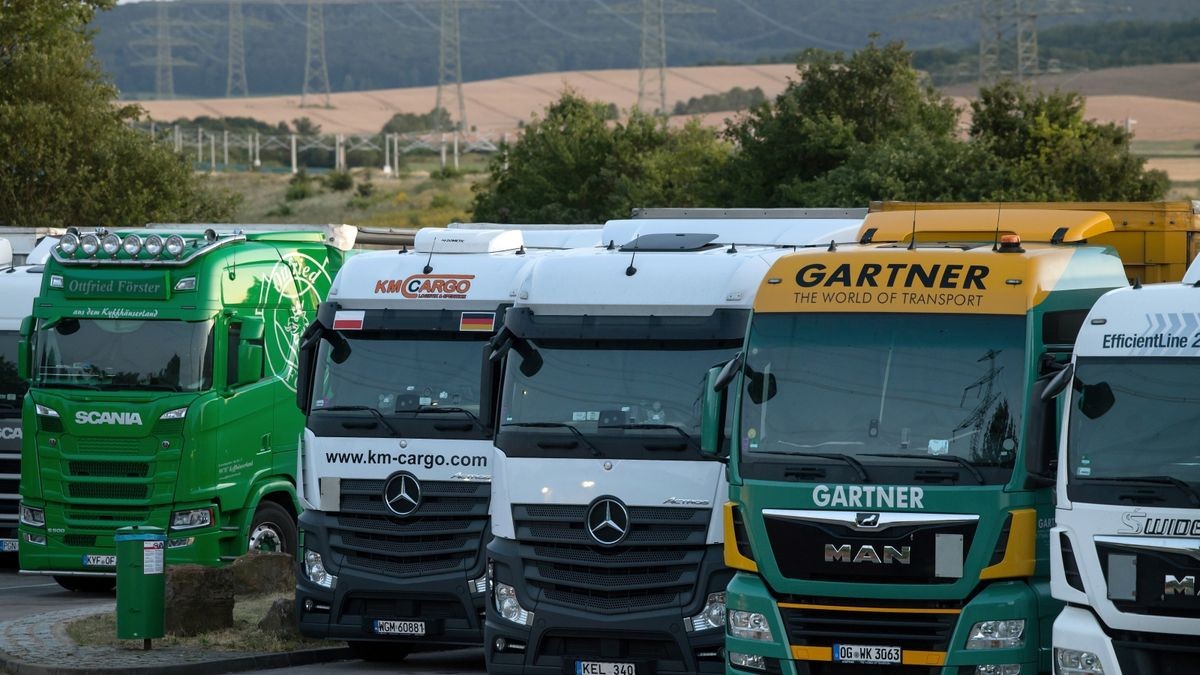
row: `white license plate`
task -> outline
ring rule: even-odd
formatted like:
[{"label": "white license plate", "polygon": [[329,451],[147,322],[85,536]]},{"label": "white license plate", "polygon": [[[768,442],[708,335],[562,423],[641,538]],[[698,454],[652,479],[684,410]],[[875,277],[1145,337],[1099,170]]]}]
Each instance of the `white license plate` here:
[{"label": "white license plate", "polygon": [[7,552],[18,552],[18,541],[14,539],[0,539],[0,553]]},{"label": "white license plate", "polygon": [[575,671],[576,675],[636,675],[636,664],[626,663],[583,661],[576,661],[576,666]]},{"label": "white license plate", "polygon": [[902,660],[902,648],[894,646],[882,646],[834,644],[832,650],[832,654],[834,662],[872,664],[900,664]]},{"label": "white license plate", "polygon": [[116,555],[84,555],[82,559],[83,566],[88,567],[115,567],[117,563]]},{"label": "white license plate", "polygon": [[375,620],[373,625],[375,634],[392,635],[404,635],[423,636],[426,632],[426,624],[422,621],[404,621],[382,620]]}]

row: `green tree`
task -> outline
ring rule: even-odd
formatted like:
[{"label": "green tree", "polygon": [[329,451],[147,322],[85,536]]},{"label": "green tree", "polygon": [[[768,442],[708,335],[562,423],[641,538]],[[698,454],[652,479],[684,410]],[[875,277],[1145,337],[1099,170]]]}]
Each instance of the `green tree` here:
[{"label": "green tree", "polygon": [[544,115],[525,125],[521,138],[513,144],[503,146],[489,166],[489,179],[475,188],[474,217],[477,221],[512,222],[593,223],[626,216],[634,206],[695,206],[702,203],[702,195],[710,192],[709,183],[728,156],[728,147],[720,142],[715,133],[693,122],[681,129],[670,129],[664,120],[634,110],[625,122],[610,123],[608,104],[590,102],[569,91],[547,108]]},{"label": "green tree", "polygon": [[215,221],[230,218],[237,198],[208,188],[172,150],[129,126],[141,111],[135,106],[115,106],[116,92],[94,63],[88,25],[96,11],[110,8],[115,0],[0,0],[0,223],[29,226],[100,225],[114,227],[156,221]]}]

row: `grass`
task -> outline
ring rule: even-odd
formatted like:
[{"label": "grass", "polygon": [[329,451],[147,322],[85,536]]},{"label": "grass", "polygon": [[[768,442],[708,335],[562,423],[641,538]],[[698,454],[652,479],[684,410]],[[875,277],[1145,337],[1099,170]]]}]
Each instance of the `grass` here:
[{"label": "grass", "polygon": [[[437,158],[413,160],[396,176],[388,176],[378,169],[352,169],[354,187],[345,191],[335,191],[326,186],[319,175],[310,176],[311,197],[288,200],[290,173],[218,173],[209,178],[213,185],[240,193],[244,199],[233,221],[243,223],[291,223],[318,224],[335,223],[371,227],[413,228],[445,225],[450,222],[469,220],[473,197],[472,186],[486,178],[486,159],[465,157],[458,171],[441,177]],[[368,194],[362,194],[358,187],[368,181],[373,187]]]},{"label": "grass", "polygon": [[1200,156],[1200,141],[1194,140],[1153,141],[1147,140],[1139,140],[1135,138],[1130,146],[1134,154],[1149,157],[1193,157]]},{"label": "grass", "polygon": [[[258,624],[273,602],[279,598],[293,599],[290,594],[277,594],[237,599],[234,609],[234,627],[191,637],[168,636],[154,641],[156,646],[238,652],[285,652],[299,649],[331,646],[329,642],[304,638],[288,639],[284,640],[258,630]],[[116,635],[116,616],[112,613],[104,613],[73,621],[65,628],[69,637],[81,646],[97,646],[141,650],[142,644],[140,640],[117,640]]]},{"label": "grass", "polygon": [[1189,182],[1172,182],[1165,199],[1172,200],[1200,200],[1200,181],[1191,181]]}]

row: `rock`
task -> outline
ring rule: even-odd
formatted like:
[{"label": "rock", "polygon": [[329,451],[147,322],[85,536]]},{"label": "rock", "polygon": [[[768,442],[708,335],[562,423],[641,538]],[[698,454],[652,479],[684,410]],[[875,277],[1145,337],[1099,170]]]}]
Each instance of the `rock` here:
[{"label": "rock", "polygon": [[276,598],[257,627],[265,633],[281,639],[287,639],[299,636],[294,599],[290,597]]},{"label": "rock", "polygon": [[235,596],[241,597],[279,593],[293,594],[296,588],[295,561],[291,554],[275,552],[257,552],[244,555],[236,559],[229,567],[233,580]]},{"label": "rock", "polygon": [[169,635],[190,636],[233,626],[234,590],[233,577],[228,568],[217,568],[198,565],[173,565],[166,569],[165,607],[165,629]]}]

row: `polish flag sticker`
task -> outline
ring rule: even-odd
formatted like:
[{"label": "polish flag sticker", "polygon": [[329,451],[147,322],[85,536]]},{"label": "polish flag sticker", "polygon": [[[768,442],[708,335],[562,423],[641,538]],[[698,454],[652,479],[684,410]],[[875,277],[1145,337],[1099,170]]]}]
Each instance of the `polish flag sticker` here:
[{"label": "polish flag sticker", "polygon": [[335,330],[362,330],[363,328],[365,311],[336,311],[332,328]]}]

